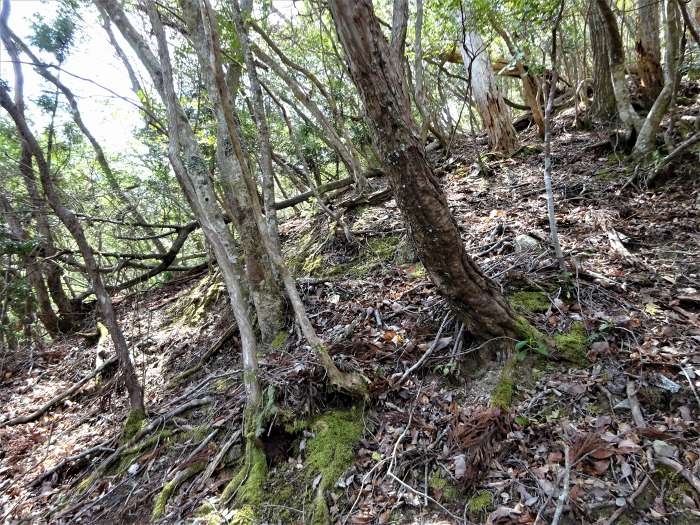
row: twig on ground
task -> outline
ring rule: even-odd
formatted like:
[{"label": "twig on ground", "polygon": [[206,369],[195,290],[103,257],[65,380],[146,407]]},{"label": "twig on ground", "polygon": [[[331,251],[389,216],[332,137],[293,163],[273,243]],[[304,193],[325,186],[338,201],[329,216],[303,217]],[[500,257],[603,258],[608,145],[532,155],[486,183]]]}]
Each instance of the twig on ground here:
[{"label": "twig on ground", "polygon": [[564,452],[565,466],[563,484],[562,489],[558,498],[556,510],[552,520],[551,525],[558,525],[560,520],[566,503],[569,497],[571,468],[570,459],[570,452],[568,444],[564,444]]},{"label": "twig on ground", "polygon": [[636,393],[637,392],[635,384],[633,381],[628,381],[626,387],[627,396],[629,401],[633,419],[637,427],[642,428],[646,428],[647,426],[643,415],[640,406]]},{"label": "twig on ground", "polygon": [[84,385],[107,367],[117,362],[117,357],[115,356],[106,361],[87,376],[76,383],[69,389],[54,397],[42,406],[33,412],[25,416],[19,416],[0,424],[0,426],[13,426],[18,424],[22,424],[35,421],[55,405],[61,401],[71,396],[76,392]]},{"label": "twig on ground", "polygon": [[647,475],[635,491],[629,497],[625,499],[625,505],[615,510],[610,516],[604,525],[613,525],[617,519],[621,517],[626,511],[627,513],[629,507],[633,504],[635,499],[645,490],[650,480],[650,479]]},{"label": "twig on ground", "polygon": [[406,370],[397,383],[397,386],[402,384],[414,371],[421,367],[437,346],[441,335],[446,324],[450,314],[448,312],[445,316],[433,342],[431,345],[415,364],[411,366],[408,370]]}]

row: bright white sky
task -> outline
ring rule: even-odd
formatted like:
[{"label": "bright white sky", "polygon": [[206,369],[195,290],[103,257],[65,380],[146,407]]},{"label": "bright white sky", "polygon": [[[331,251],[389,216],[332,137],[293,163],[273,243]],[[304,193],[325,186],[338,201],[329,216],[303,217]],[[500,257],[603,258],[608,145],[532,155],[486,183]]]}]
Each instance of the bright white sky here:
[{"label": "bright white sky", "polygon": [[[60,78],[76,95],[81,113],[87,126],[109,154],[126,153],[139,145],[132,139],[134,130],[142,121],[136,108],[92,83],[61,73]],[[93,81],[131,100],[135,100],[127,74],[110,44],[106,34],[99,23],[96,10],[81,9],[84,16],[78,31],[78,39],[63,67],[65,71]],[[13,0],[9,26],[29,45],[28,38],[32,32],[31,26],[39,13],[49,22],[55,17],[57,4],[53,1],[27,0]],[[35,99],[47,88],[53,90],[28,64],[23,67],[25,77],[25,97],[30,100]],[[0,67],[1,77],[7,80],[12,78],[12,70],[4,55]],[[47,122],[35,111],[29,114],[36,125],[42,125]],[[122,42],[123,46],[128,53],[127,45]],[[28,103],[28,110],[33,106]]]},{"label": "bright white sky", "polygon": [[[81,7],[82,19],[77,31],[77,39],[63,68],[60,78],[76,95],[81,113],[86,124],[109,155],[129,155],[144,149],[133,137],[134,130],[143,124],[138,110],[132,105],[91,83],[65,74],[70,73],[93,81],[132,101],[136,101],[127,73],[112,47],[99,21],[96,9]],[[32,32],[32,22],[41,14],[49,23],[56,16],[58,3],[53,0],[12,0],[12,8],[9,23],[10,27],[27,43]],[[23,69],[25,76],[25,97],[30,101],[39,97],[45,89],[54,89],[26,64]],[[274,7],[286,17],[292,16],[295,9],[293,0],[273,0]],[[0,59],[0,77],[11,82],[12,69],[2,49]],[[47,123],[45,118],[28,103],[29,115],[37,128]],[[112,28],[122,48],[128,55],[133,57],[133,53],[116,28]],[[134,59],[131,64],[139,71],[138,60]],[[43,57],[50,63],[52,57]]]}]

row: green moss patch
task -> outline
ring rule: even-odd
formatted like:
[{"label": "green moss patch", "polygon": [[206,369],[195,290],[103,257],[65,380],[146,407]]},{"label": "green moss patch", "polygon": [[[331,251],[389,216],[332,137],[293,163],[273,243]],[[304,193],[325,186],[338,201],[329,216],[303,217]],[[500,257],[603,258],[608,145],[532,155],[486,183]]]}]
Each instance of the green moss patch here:
[{"label": "green moss patch", "polygon": [[511,306],[517,311],[524,313],[537,313],[546,312],[550,307],[550,301],[548,297],[544,292],[538,291],[519,291],[509,295],[508,300]]},{"label": "green moss patch", "polygon": [[487,491],[483,491],[476,494],[470,498],[467,504],[467,508],[469,512],[473,514],[477,514],[482,513],[490,509],[493,503],[493,495]]},{"label": "green moss patch", "polygon": [[512,358],[502,370],[499,382],[496,386],[491,395],[490,402],[491,406],[507,410],[511,407],[514,393],[514,372],[516,368],[516,361]]},{"label": "green moss patch", "polygon": [[145,420],[145,415],[142,411],[136,410],[131,410],[128,415],[123,429],[121,439],[122,443],[128,443],[136,434],[142,430]]},{"label": "green moss patch", "polygon": [[457,500],[459,496],[459,491],[455,485],[450,481],[442,476],[438,471],[429,480],[428,484],[436,498],[442,501],[451,502]]},{"label": "green moss patch", "polygon": [[165,484],[163,488],[156,498],[154,504],[150,520],[155,521],[159,519],[165,514],[165,510],[169,499],[180,485],[200,472],[203,471],[207,463],[203,461],[189,466],[185,471],[178,472],[172,480]]},{"label": "green moss patch", "polygon": [[285,331],[280,331],[274,338],[269,345],[275,350],[281,350],[286,342],[288,338],[288,333]]},{"label": "green moss patch", "polygon": [[591,363],[587,356],[588,337],[583,324],[579,322],[576,322],[571,325],[569,332],[558,334],[554,336],[554,344],[558,354],[564,359],[577,366],[585,367]]},{"label": "green moss patch", "polygon": [[235,496],[237,502],[244,505],[251,505],[256,507],[262,503],[266,496],[264,488],[267,477],[268,470],[266,457],[264,451],[257,447],[252,442],[247,444],[246,449],[245,460],[243,465],[236,476],[229,482],[222,493],[221,501],[226,504],[231,498]]},{"label": "green moss patch", "polygon": [[312,423],[311,428],[315,435],[307,444],[307,456],[306,465],[312,474],[321,474],[324,488],[333,486],[340,477],[353,463],[355,459],[354,448],[362,437],[364,425],[361,415],[358,410],[342,411],[331,411],[320,416]]}]

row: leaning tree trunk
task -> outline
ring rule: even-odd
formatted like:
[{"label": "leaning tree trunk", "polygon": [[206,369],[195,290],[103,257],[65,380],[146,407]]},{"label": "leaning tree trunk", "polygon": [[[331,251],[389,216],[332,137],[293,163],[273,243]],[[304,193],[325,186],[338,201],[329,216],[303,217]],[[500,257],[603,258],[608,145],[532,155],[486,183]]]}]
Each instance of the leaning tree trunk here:
[{"label": "leaning tree trunk", "polygon": [[588,25],[591,44],[591,50],[593,57],[593,70],[592,74],[593,90],[593,98],[591,108],[593,117],[605,122],[613,119],[617,115],[615,95],[612,84],[605,26],[599,10],[595,4],[590,4],[588,14]]},{"label": "leaning tree trunk", "polygon": [[439,184],[426,160],[417,127],[410,113],[410,103],[402,81],[401,65],[390,59],[390,48],[374,15],[371,0],[331,0],[330,7],[340,41],[344,49],[350,73],[363,101],[375,145],[380,154],[394,194],[410,231],[419,256],[434,283],[459,311],[471,332],[485,339],[518,337],[518,321],[502,294],[467,255],[457,226],[450,212]]},{"label": "leaning tree trunk", "polygon": [[74,239],[84,260],[88,276],[97,299],[98,307],[110,334],[119,360],[125,384],[130,400],[132,415],[136,418],[142,418],[145,413],[143,398],[143,392],[130,359],[127,343],[117,321],[111,300],[100,275],[98,265],[81,225],[73,211],[63,205],[57,189],[54,185],[48,165],[40,146],[27,124],[24,116],[10,98],[6,87],[0,84],[0,104],[10,115],[22,140],[26,144],[36,161],[44,193],[49,204]]},{"label": "leaning tree trunk", "polygon": [[656,136],[660,123],[667,111],[676,87],[676,80],[678,73],[680,41],[680,14],[675,0],[666,0],[665,4],[666,12],[665,39],[664,82],[663,88],[654,102],[641,128],[633,150],[633,154],[637,160],[642,160],[648,157],[654,150],[656,146]]},{"label": "leaning tree trunk", "polygon": [[488,134],[490,149],[511,155],[518,147],[518,139],[517,134],[512,124],[511,117],[496,82],[487,50],[481,37],[475,30],[466,29],[463,43],[459,45],[472,93],[484,128]]},{"label": "leaning tree trunk", "polygon": [[638,31],[635,45],[639,75],[641,94],[646,107],[651,107],[662,89],[664,82],[661,64],[661,50],[659,33],[660,29],[659,4],[658,0],[637,0],[638,20]]}]

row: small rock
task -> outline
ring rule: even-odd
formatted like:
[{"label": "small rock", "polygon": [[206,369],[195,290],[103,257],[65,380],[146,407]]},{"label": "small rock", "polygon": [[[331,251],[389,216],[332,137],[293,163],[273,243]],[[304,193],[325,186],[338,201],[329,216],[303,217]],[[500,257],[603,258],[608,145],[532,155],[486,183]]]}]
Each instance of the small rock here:
[{"label": "small rock", "polygon": [[657,386],[663,389],[673,393],[678,393],[682,387],[673,381],[662,374],[658,372],[657,377]]},{"label": "small rock", "polygon": [[130,476],[134,476],[138,473],[140,469],[140,465],[138,463],[134,463],[129,467],[127,471]]},{"label": "small rock", "polygon": [[676,456],[678,448],[664,441],[660,440],[655,440],[652,445],[654,450],[655,454],[661,457],[672,458]]},{"label": "small rock", "polygon": [[536,239],[528,235],[522,234],[515,237],[515,248],[516,252],[524,252],[536,250],[540,247],[540,242]]}]

